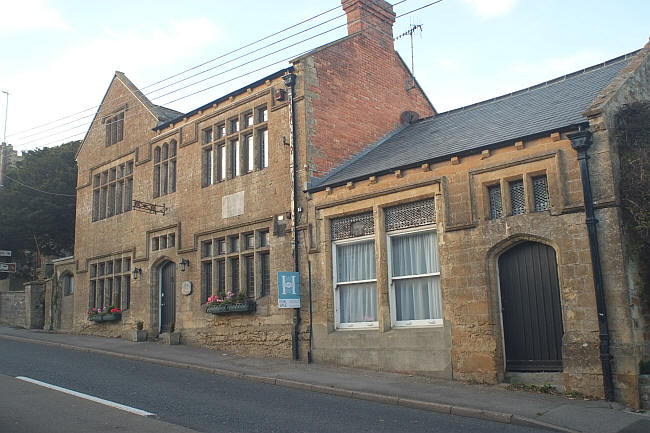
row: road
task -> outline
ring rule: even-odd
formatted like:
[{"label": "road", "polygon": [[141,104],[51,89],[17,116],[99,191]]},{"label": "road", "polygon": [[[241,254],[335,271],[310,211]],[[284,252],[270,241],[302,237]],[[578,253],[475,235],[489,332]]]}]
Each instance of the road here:
[{"label": "road", "polygon": [[[541,432],[534,429],[395,406],[316,393],[267,384],[173,368],[29,343],[0,340],[0,375],[10,376],[0,379],[0,389],[7,389],[7,382],[17,389],[27,388],[32,396],[33,405],[18,404],[10,392],[0,392],[0,412],[11,412],[11,419],[0,415],[0,431],[8,433],[28,431],[39,433],[37,424],[32,423],[33,430],[20,430],[21,407],[23,418],[35,412],[45,419],[49,417],[67,419],[74,425],[91,426],[100,427],[106,417],[127,421],[136,415],[106,407],[98,409],[96,403],[63,404],[59,401],[78,401],[78,398],[44,388],[39,392],[37,386],[23,382],[18,386],[12,377],[23,376],[153,413],[155,418],[136,419],[143,424],[161,422],[183,427],[202,432],[471,432]],[[63,409],[75,415],[61,416]],[[115,427],[112,431],[129,431]],[[91,427],[88,431],[102,431]],[[133,431],[146,430],[133,427]],[[44,428],[43,433],[53,431]],[[82,409],[87,406],[95,409]]]}]

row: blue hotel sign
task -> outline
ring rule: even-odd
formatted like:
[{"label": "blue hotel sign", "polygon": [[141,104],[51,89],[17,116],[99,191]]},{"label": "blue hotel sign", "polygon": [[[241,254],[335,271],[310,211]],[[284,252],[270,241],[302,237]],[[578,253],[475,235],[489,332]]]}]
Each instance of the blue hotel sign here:
[{"label": "blue hotel sign", "polygon": [[278,272],[278,296],[279,308],[300,308],[300,297],[299,272]]}]

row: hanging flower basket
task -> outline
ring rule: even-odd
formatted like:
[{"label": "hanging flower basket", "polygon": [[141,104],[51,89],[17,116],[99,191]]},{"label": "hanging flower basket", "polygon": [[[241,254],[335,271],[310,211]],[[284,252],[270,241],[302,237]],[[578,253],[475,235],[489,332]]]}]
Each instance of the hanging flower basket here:
[{"label": "hanging flower basket", "polygon": [[216,314],[226,314],[239,313],[252,312],[256,310],[256,303],[253,301],[246,301],[244,302],[225,303],[214,305],[209,305],[205,308],[207,313]]}]

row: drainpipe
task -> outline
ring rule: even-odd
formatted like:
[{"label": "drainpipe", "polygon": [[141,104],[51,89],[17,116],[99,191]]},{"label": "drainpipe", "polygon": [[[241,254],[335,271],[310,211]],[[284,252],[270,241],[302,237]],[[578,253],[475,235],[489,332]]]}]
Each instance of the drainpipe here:
[{"label": "drainpipe", "polygon": [[588,165],[588,158],[587,151],[592,143],[592,133],[587,130],[568,135],[572,146],[578,153],[577,157],[580,168],[583,192],[586,220],[586,224],[588,231],[597,308],[600,343],[600,357],[602,365],[605,396],[608,401],[614,401],[614,390],[611,361],[608,323],[604,293],[597,229],[598,220],[595,218]]},{"label": "drainpipe", "polygon": [[[291,224],[292,245],[294,262],[294,272],[299,272],[299,257],[297,229],[297,217],[298,213],[297,198],[297,186],[296,163],[297,159],[296,155],[295,136],[294,103],[294,87],[296,79],[296,75],[292,73],[287,73],[283,78],[285,85],[288,89],[289,109],[290,114],[289,119],[290,135],[289,139],[290,153],[290,171],[292,187],[291,192],[292,211]],[[299,347],[298,343],[299,333],[299,326],[301,321],[300,308],[295,308],[293,317],[292,350],[293,359],[299,360]]]}]

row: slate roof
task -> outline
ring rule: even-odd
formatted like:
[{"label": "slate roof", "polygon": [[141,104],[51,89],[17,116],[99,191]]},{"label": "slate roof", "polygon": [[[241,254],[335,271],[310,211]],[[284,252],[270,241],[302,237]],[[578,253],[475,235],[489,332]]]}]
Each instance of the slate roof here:
[{"label": "slate roof", "polygon": [[184,114],[170,108],[169,108],[154,104],[146,97],[142,91],[135,86],[125,74],[117,70],[114,75],[119,78],[134,94],[152,113],[158,120],[157,126],[179,117]]},{"label": "slate roof", "polygon": [[452,156],[476,152],[482,149],[510,143],[524,138],[560,130],[588,122],[582,114],[596,97],[629,62],[636,52],[619,57],[598,65],[516,92],[433,116],[399,128],[320,178],[312,179],[307,191],[314,191],[379,174]]}]

